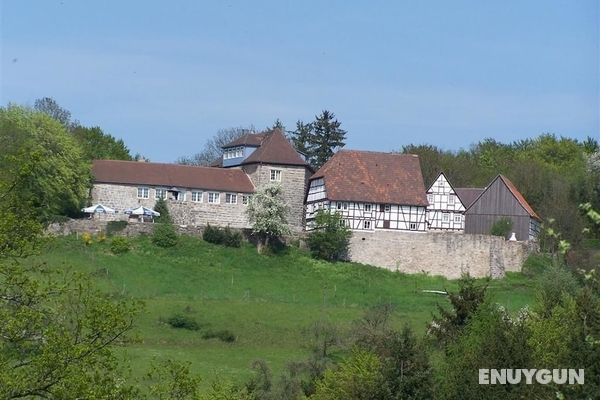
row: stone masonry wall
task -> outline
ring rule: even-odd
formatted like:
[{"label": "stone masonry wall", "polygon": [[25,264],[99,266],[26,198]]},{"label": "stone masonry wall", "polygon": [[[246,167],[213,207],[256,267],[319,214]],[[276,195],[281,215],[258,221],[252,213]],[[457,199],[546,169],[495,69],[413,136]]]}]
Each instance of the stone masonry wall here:
[{"label": "stone masonry wall", "polygon": [[349,258],[352,261],[373,265],[396,271],[408,273],[425,273],[444,276],[451,279],[459,278],[465,272],[474,277],[483,277],[490,276],[494,278],[504,277],[506,271],[520,271],[524,261],[535,248],[535,244],[530,242],[511,242],[495,236],[439,232],[403,232],[376,231],[372,232],[354,232],[350,241]]},{"label": "stone masonry wall", "polygon": [[303,231],[304,213],[304,198],[310,173],[307,168],[299,166],[292,166],[261,164],[252,164],[243,166],[243,170],[248,174],[254,185],[258,188],[262,185],[270,183],[270,169],[276,169],[281,170],[281,183],[284,200],[289,208],[288,217],[288,221],[294,231]]},{"label": "stone masonry wall", "polygon": [[[191,190],[187,190],[185,201],[167,200],[169,211],[175,224],[181,225],[204,226],[208,223],[218,226],[230,226],[234,228],[249,228],[249,223],[245,215],[246,205],[242,205],[242,193],[237,193],[237,204],[225,204],[225,192],[220,192],[220,204],[207,203],[207,192],[203,192],[203,203],[192,202]],[[100,203],[117,210],[118,214],[96,215],[97,219],[128,220],[129,216],[124,213],[125,209],[143,206],[152,208],[156,205],[155,188],[150,187],[148,200],[137,198],[137,185],[97,184],[92,187],[92,204]]]}]

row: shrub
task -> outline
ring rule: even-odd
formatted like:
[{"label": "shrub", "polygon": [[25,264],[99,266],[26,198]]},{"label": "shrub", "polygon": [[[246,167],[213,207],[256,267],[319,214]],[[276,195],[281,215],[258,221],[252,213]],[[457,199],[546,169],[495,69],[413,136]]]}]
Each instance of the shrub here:
[{"label": "shrub", "polygon": [[118,220],[120,221],[110,221],[107,223],[106,232],[108,236],[112,236],[113,234],[124,230],[128,224],[128,222],[123,220]]},{"label": "shrub", "polygon": [[337,213],[331,213],[327,211],[319,210],[316,215],[314,230],[308,235],[307,242],[313,257],[331,261],[340,260],[346,255],[351,235],[350,229],[344,225],[344,221],[341,215]]},{"label": "shrub", "polygon": [[151,241],[156,245],[160,247],[166,248],[175,246],[178,242],[178,236],[173,225],[169,224],[157,223],[154,227]]},{"label": "shrub", "polygon": [[196,331],[200,329],[200,325],[191,317],[181,314],[176,314],[168,318],[167,322],[171,327],[179,329],[185,329],[189,330]]},{"label": "shrub", "polygon": [[214,227],[208,224],[205,229],[203,233],[203,239],[210,243],[228,246],[229,247],[240,247],[242,243],[242,236],[239,231],[235,231],[228,227],[224,228]]},{"label": "shrub", "polygon": [[224,342],[231,343],[235,341],[236,339],[235,335],[229,330],[224,329],[226,330],[213,331],[209,330],[205,332],[202,336],[203,339],[209,339],[216,338]]},{"label": "shrub", "polygon": [[110,245],[110,249],[113,254],[120,254],[125,253],[129,251],[131,246],[129,241],[126,237],[120,236],[116,236],[112,238]]},{"label": "shrub", "polygon": [[490,229],[490,234],[494,236],[499,236],[507,238],[510,233],[513,226],[513,223],[511,219],[506,217],[502,217],[495,222],[492,226],[491,231]]},{"label": "shrub", "polygon": [[101,243],[105,242],[107,238],[105,233],[103,232],[99,232],[96,237],[96,239],[98,243]]},{"label": "shrub", "polygon": [[162,198],[159,198],[154,206],[154,210],[159,213],[161,215],[155,218],[155,222],[166,223],[172,223],[172,219],[171,218],[166,200]]},{"label": "shrub", "polygon": [[82,240],[85,245],[91,245],[93,242],[93,238],[91,234],[87,232],[84,232],[81,237]]}]

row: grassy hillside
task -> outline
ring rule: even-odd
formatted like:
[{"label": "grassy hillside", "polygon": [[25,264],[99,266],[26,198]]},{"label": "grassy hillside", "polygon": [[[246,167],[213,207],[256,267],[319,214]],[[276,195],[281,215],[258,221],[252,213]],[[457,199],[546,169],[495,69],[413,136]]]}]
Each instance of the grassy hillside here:
[{"label": "grassy hillside", "polygon": [[[442,278],[422,275],[406,275],[350,262],[333,264],[314,260],[293,247],[278,255],[258,255],[252,246],[235,249],[212,245],[195,238],[184,237],[176,248],[158,249],[145,237],[135,238],[133,251],[122,255],[112,255],[108,241],[87,246],[74,236],[53,240],[42,254],[29,262],[46,262],[50,268],[69,268],[91,274],[98,287],[117,296],[133,297],[145,301],[145,310],[139,317],[136,329],[140,342],[121,349],[123,355],[130,360],[134,375],[142,376],[153,358],[172,358],[191,361],[195,371],[201,373],[207,382],[216,374],[238,381],[250,376],[249,366],[253,359],[264,358],[276,373],[289,361],[304,358],[307,353],[304,331],[312,322],[323,318],[346,328],[369,307],[382,302],[395,304],[394,322],[399,326],[407,322],[422,334],[438,303],[444,304],[445,298],[437,294],[423,293],[423,289],[439,290],[456,288],[456,283]],[[510,274],[507,278],[492,282],[490,291],[496,300],[513,312],[532,300],[532,281],[520,274]],[[178,313],[195,318],[202,326],[201,331],[188,331],[171,327],[162,321]],[[225,343],[216,339],[202,339],[202,333],[208,329],[217,330],[228,329],[236,335],[235,343]]]}]

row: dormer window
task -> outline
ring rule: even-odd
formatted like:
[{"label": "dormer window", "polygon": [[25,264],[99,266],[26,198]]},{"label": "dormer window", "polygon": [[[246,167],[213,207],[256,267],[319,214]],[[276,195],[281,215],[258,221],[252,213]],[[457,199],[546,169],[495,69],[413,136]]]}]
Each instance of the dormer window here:
[{"label": "dormer window", "polygon": [[244,153],[244,148],[240,146],[241,147],[235,147],[224,150],[223,157],[224,160],[230,159],[243,157]]}]

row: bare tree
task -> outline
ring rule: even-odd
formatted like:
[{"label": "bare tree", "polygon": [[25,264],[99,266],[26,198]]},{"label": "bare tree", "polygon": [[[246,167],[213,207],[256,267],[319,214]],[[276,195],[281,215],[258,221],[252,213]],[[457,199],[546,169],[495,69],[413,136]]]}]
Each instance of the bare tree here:
[{"label": "bare tree", "polygon": [[234,127],[220,130],[211,138],[207,141],[201,151],[193,155],[180,157],[177,161],[177,163],[187,165],[208,166],[216,160],[222,155],[222,147],[246,134],[255,133],[254,125],[251,125],[247,127]]}]

